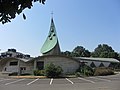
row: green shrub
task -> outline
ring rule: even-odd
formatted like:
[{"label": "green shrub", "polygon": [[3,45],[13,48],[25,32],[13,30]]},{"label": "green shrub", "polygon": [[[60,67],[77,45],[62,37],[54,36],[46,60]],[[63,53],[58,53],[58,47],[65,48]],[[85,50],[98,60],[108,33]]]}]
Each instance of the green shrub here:
[{"label": "green shrub", "polygon": [[113,75],[114,74],[113,70],[112,70],[108,68],[103,67],[99,68],[96,68],[95,71],[94,75],[97,76],[102,76],[109,75]]},{"label": "green shrub", "polygon": [[47,64],[45,68],[45,75],[48,77],[54,77],[52,78],[60,77],[60,75],[61,75],[63,71],[61,67],[53,64],[54,63],[49,63],[51,64]]},{"label": "green shrub", "polygon": [[[77,72],[76,75],[79,76],[93,76],[94,74],[94,70],[90,67],[86,65],[84,65],[80,67],[76,72]],[[79,73],[78,74],[78,72],[79,72]]]},{"label": "green shrub", "polygon": [[45,75],[45,71],[43,70],[34,70],[34,72],[33,72],[35,76],[44,76]]}]

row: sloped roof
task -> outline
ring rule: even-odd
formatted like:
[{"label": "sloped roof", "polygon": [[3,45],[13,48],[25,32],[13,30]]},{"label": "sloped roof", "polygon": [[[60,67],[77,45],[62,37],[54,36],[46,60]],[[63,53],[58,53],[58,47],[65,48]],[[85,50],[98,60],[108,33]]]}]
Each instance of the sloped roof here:
[{"label": "sloped roof", "polygon": [[4,61],[13,59],[18,60],[22,60],[20,61],[26,62],[31,61],[33,58],[26,59],[22,58],[8,57],[5,58],[1,59],[0,58],[0,62],[4,62]]},{"label": "sloped roof", "polygon": [[47,38],[41,49],[41,53],[43,54],[48,52],[54,48],[57,44],[58,40],[55,27],[54,22],[52,17],[51,22],[51,24],[49,33]]},{"label": "sloped roof", "polygon": [[67,58],[75,61],[79,63],[80,62],[76,59],[72,57],[61,55],[46,55],[44,56],[39,56],[32,59],[31,61],[38,60],[42,59],[40,58],[44,58],[48,57],[47,58],[53,57],[56,58],[54,57],[63,58]]},{"label": "sloped roof", "polygon": [[74,57],[75,59],[82,60],[91,61],[95,61],[108,62],[113,62],[118,63],[120,62],[116,59],[112,58],[98,58],[86,57]]}]

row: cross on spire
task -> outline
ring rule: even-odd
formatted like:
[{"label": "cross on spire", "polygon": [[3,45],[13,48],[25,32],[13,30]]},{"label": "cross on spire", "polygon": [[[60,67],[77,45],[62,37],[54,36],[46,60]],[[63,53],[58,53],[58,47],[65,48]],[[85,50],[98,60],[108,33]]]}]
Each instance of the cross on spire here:
[{"label": "cross on spire", "polygon": [[51,15],[51,17],[53,17],[53,13],[54,14],[52,10]]}]

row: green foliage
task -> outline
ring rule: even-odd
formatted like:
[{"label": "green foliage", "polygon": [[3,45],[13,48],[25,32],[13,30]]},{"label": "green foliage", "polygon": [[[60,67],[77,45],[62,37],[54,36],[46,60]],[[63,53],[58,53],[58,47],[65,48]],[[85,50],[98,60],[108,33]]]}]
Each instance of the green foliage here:
[{"label": "green foliage", "polygon": [[66,56],[75,57],[90,57],[90,52],[83,47],[82,46],[78,46],[74,48],[72,52],[68,51],[62,52],[61,54]]},{"label": "green foliage", "polygon": [[120,54],[119,52],[118,59],[120,62]]},{"label": "green foliage", "polygon": [[94,74],[94,70],[90,67],[84,64],[83,65],[82,64],[76,72],[76,76],[93,76]]},{"label": "green foliage", "polygon": [[96,76],[102,76],[109,75],[113,75],[114,73],[111,69],[103,67],[99,67],[101,68],[96,68],[94,74]]},{"label": "green foliage", "polygon": [[[33,2],[38,2],[38,1],[43,4],[45,4],[45,1],[47,0],[0,0],[0,22],[3,24],[9,22],[11,22],[11,19],[14,19],[16,16],[16,14],[20,15],[18,14],[22,13],[23,10],[27,8],[30,9],[31,9],[32,5],[33,7]],[[26,17],[23,13],[23,18],[26,19]]]},{"label": "green foliage", "polygon": [[59,77],[61,75],[63,71],[61,67],[59,66],[57,66],[52,63],[48,64],[47,64],[45,68],[45,75],[48,77],[54,77],[52,78]]},{"label": "green foliage", "polygon": [[45,75],[45,71],[43,70],[34,70],[34,72],[33,72],[35,76],[44,76]]},{"label": "green foliage", "polygon": [[118,56],[118,53],[115,52],[112,48],[113,47],[106,45],[108,44],[102,44],[104,45],[99,44],[97,48],[95,48],[94,52],[91,53],[91,56],[94,57],[108,58],[116,58],[117,60]]},{"label": "green foliage", "polygon": [[78,46],[74,48],[72,52],[73,54],[73,56],[80,57],[90,57],[90,52],[83,47],[82,46]]},{"label": "green foliage", "polygon": [[106,44],[99,44],[98,47],[95,48],[94,52],[90,52],[87,50],[82,46],[78,46],[74,48],[72,52],[68,51],[62,52],[61,54],[66,56],[73,57],[94,57],[107,58],[114,58],[120,60],[120,54],[119,54],[112,49],[112,47]]},{"label": "green foliage", "polygon": [[72,54],[70,51],[64,51],[66,52],[61,52],[61,55],[70,56],[71,58]]}]

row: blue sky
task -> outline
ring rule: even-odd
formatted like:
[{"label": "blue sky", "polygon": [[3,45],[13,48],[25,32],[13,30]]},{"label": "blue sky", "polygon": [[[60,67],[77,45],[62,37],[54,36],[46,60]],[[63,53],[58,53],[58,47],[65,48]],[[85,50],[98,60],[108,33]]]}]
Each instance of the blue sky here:
[{"label": "blue sky", "polygon": [[42,5],[38,3],[35,3],[32,9],[26,9],[24,12],[28,19],[24,20],[23,21],[22,14],[18,16],[10,23],[3,25],[0,22],[0,46],[1,50],[0,52],[4,52],[5,51],[9,48],[14,48],[18,51],[26,54],[30,54],[32,56],[36,56],[41,55],[40,50],[42,46],[45,41],[49,31],[50,25],[51,15],[51,11],[53,11],[55,15],[53,15],[58,37],[59,39],[60,46],[62,51],[66,51],[66,50],[70,51],[77,46],[83,46],[90,51],[93,51],[98,45],[99,44],[107,44],[111,46],[116,52],[120,52],[120,0],[47,0],[45,5]]}]

